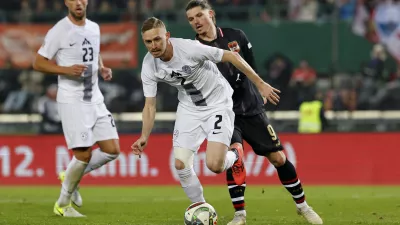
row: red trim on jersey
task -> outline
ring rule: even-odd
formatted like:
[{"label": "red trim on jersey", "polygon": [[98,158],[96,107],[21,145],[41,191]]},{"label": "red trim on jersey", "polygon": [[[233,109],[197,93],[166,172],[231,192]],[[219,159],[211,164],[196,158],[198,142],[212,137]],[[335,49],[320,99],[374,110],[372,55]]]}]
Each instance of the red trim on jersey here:
[{"label": "red trim on jersey", "polygon": [[224,37],[223,33],[221,29],[221,28],[218,27],[219,33],[220,31],[220,36],[223,37]]}]

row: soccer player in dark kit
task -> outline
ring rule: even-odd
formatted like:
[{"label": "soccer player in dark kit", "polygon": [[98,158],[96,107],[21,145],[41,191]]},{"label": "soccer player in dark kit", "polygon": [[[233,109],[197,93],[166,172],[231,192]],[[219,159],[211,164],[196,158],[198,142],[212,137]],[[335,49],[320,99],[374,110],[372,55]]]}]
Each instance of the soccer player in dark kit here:
[{"label": "soccer player in dark kit", "polygon": [[[232,98],[234,104],[233,108],[235,115],[235,127],[231,142],[231,147],[238,148],[243,148],[243,140],[247,141],[257,155],[265,156],[275,167],[282,185],[288,190],[295,202],[298,214],[303,216],[310,224],[324,224],[319,215],[306,203],[303,189],[295,168],[282,151],[283,147],[278,136],[271,125],[270,125],[263,106],[266,101],[265,96],[261,96],[256,87],[242,73],[229,63],[221,62],[217,64],[218,68],[222,74],[228,81],[234,91]],[[186,15],[189,22],[192,27],[197,34],[196,39],[203,44],[228,50],[239,53],[254,70],[255,68],[255,62],[252,50],[252,46],[244,32],[238,29],[228,28],[221,28],[216,25],[215,12],[206,0],[191,0],[186,7]],[[228,225],[242,225],[246,224],[246,216],[244,196],[246,184],[239,185],[234,182],[233,174],[240,172],[230,169],[227,172],[227,183],[232,202],[236,212],[233,219]]]}]

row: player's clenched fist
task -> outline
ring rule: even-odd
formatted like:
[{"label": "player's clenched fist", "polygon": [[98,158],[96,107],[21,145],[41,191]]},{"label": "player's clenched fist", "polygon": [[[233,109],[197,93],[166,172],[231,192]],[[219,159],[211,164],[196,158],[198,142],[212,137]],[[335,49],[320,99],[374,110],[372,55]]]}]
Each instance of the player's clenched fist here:
[{"label": "player's clenched fist", "polygon": [[112,71],[111,69],[106,67],[102,67],[100,70],[101,75],[105,81],[110,81],[112,78]]},{"label": "player's clenched fist", "polygon": [[88,66],[84,65],[75,64],[75,65],[68,67],[66,67],[66,71],[65,74],[73,76],[81,76],[84,71],[86,71],[87,67]]},{"label": "player's clenched fist", "polygon": [[143,137],[141,137],[135,142],[134,142],[132,146],[131,145],[132,150],[135,155],[141,155],[143,151],[147,144],[147,139]]},{"label": "player's clenched fist", "polygon": [[268,102],[268,101],[275,105],[277,105],[277,103],[279,103],[280,98],[278,94],[281,92],[277,89],[272,87],[272,86],[265,82],[262,82],[258,87],[260,93],[264,98],[264,103]]}]

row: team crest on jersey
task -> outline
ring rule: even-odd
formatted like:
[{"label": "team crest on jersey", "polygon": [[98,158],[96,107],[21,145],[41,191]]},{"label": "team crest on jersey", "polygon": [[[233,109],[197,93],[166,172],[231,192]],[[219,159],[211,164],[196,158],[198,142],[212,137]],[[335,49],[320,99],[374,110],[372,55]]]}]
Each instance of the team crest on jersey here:
[{"label": "team crest on jersey", "polygon": [[228,45],[229,49],[234,52],[240,52],[240,47],[237,41],[232,41],[234,42],[229,42]]},{"label": "team crest on jersey", "polygon": [[182,67],[182,71],[188,74],[192,73],[191,72],[191,67],[187,65],[185,65]]},{"label": "team crest on jersey", "polygon": [[81,138],[83,141],[87,140],[88,136],[88,133],[86,132],[82,132],[81,134]]}]

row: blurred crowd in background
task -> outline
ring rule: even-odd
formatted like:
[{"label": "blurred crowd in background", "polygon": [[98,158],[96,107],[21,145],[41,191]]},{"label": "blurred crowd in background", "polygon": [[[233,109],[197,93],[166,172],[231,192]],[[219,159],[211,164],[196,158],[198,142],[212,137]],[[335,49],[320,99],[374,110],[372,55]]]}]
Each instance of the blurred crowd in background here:
[{"label": "blurred crowd in background", "polygon": [[[397,1],[379,0],[210,0],[209,2],[215,7],[218,21],[233,21],[267,23],[288,22],[297,23],[332,23],[339,21],[347,21],[356,35],[361,35],[372,42],[367,61],[359,61],[359,71],[333,71],[329,74],[322,74],[305,58],[299,62],[294,62],[283,52],[278,52],[265,58],[259,67],[260,74],[264,79],[283,91],[284,99],[278,107],[266,108],[272,110],[297,110],[303,99],[316,98],[324,102],[324,109],[337,111],[372,110],[400,110],[400,71],[397,67],[396,61],[384,43],[379,43],[379,33],[374,30],[372,19],[376,8],[383,5],[400,8]],[[48,76],[30,69],[13,68],[11,65],[0,69],[0,113],[40,113],[50,120],[56,120],[51,112],[56,95],[56,76]],[[183,9],[188,0],[89,0],[89,18],[99,23],[117,23],[121,21],[140,22],[149,15],[154,15],[169,21],[186,23]],[[141,112],[144,100],[141,85],[139,68],[113,68],[114,78],[113,83],[100,82],[100,87],[104,94],[109,110],[113,112]],[[29,23],[44,23],[53,24],[65,15],[66,9],[62,0],[9,0],[0,2],[0,24]],[[158,111],[174,111],[177,105],[176,90],[165,85],[160,85],[160,89]],[[400,9],[386,25],[395,29],[400,21]]]},{"label": "blurred crowd in background", "polygon": [[[388,0],[208,0],[216,8],[224,7],[224,11],[217,14],[217,18],[225,15],[232,20],[238,20],[261,19],[267,22],[274,19],[304,22],[310,22],[322,20],[328,20],[332,17],[336,17],[341,20],[351,20],[356,16],[356,11],[363,7],[370,12],[378,5]],[[188,0],[98,0],[90,1],[88,8],[88,12],[96,16],[93,19],[100,22],[107,21],[130,20],[139,21],[151,14],[154,15],[164,16],[171,20],[179,20],[182,16],[175,11],[181,12]],[[48,22],[58,17],[61,13],[66,11],[62,0],[57,1],[51,0],[9,0],[0,2],[0,17],[3,22]],[[249,11],[249,7],[259,9],[259,13],[254,16],[254,11]]]}]

